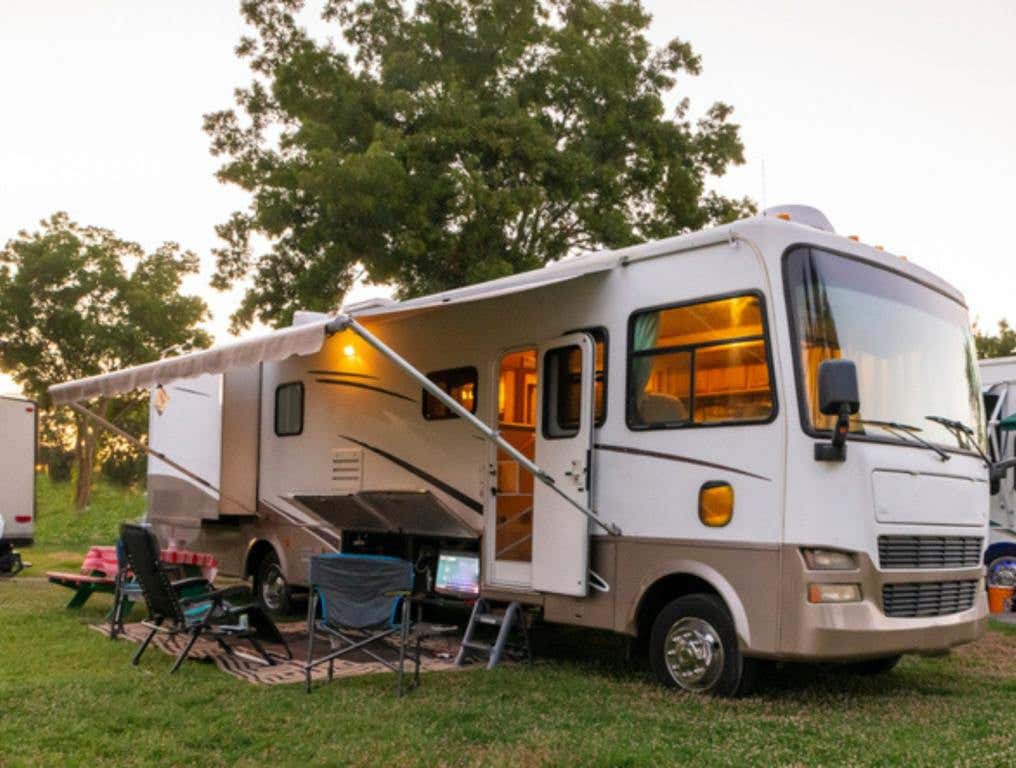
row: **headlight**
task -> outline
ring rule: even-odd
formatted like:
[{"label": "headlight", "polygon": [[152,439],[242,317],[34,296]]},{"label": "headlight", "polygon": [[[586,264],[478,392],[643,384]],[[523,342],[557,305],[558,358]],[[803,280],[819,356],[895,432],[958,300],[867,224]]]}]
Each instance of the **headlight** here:
[{"label": "headlight", "polygon": [[857,569],[856,560],[852,554],[840,551],[820,549],[803,549],[802,553],[808,568],[812,570],[853,570]]},{"label": "headlight", "polygon": [[808,602],[813,603],[836,603],[859,602],[861,598],[860,584],[818,584],[814,583],[809,585],[808,592]]}]

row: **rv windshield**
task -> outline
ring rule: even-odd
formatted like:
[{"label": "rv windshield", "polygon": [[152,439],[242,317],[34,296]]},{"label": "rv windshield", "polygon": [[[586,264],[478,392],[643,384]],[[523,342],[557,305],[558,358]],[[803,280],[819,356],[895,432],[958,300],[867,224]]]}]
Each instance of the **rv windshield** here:
[{"label": "rv windshield", "polygon": [[[942,425],[926,419],[931,415],[944,416],[964,423],[975,429],[975,438],[981,446],[985,445],[978,368],[966,309],[952,299],[916,281],[889,270],[813,247],[799,246],[785,256],[785,273],[799,374],[799,385],[809,431],[831,430],[834,418],[820,414],[817,399],[818,370],[822,361],[832,358],[852,359],[857,367],[861,412],[851,419],[851,433],[866,434],[862,420],[907,423],[920,426],[924,440],[952,448],[961,447],[957,435]],[[871,432],[881,439],[891,439],[887,434]]]}]

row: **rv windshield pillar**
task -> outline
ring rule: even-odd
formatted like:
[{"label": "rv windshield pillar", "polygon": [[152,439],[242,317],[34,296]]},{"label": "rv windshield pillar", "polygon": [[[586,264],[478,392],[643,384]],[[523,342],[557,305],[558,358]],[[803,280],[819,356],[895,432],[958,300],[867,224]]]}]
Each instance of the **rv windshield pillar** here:
[{"label": "rv windshield pillar", "polygon": [[601,520],[595,512],[576,501],[556,485],[552,477],[502,437],[497,431],[486,424],[439,387],[424,374],[348,315],[339,315],[326,326],[326,333],[333,334],[346,330],[350,330],[404,371],[426,391],[508,454],[526,470],[556,493],[595,524],[611,535],[620,535],[621,531],[616,525]]}]

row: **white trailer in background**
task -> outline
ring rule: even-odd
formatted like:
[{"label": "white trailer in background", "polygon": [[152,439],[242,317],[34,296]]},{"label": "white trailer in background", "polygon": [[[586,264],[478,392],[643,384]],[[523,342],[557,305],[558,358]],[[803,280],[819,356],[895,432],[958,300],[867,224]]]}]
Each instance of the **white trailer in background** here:
[{"label": "white trailer in background", "polygon": [[[993,461],[1000,462],[1016,458],[1016,430],[1003,428],[1002,422],[1016,418],[1016,355],[1000,358],[981,360],[979,364],[982,382],[990,455]],[[1016,585],[1016,468],[1011,468],[999,480],[991,501],[990,531],[989,546],[985,555],[989,584]]]},{"label": "white trailer in background", "polygon": [[29,400],[11,397],[0,397],[0,572],[16,569],[16,560],[12,555],[13,547],[30,546],[34,539],[35,507],[35,470],[37,439],[37,405]]},{"label": "white trailer in background", "polygon": [[[873,671],[890,669],[904,652],[938,652],[979,637],[987,621],[983,558],[988,526],[988,472],[980,455],[941,420],[966,424],[983,444],[981,388],[966,305],[957,289],[911,262],[835,234],[819,211],[791,205],[760,217],[653,243],[566,259],[534,271],[413,300],[348,306],[334,316],[304,315],[291,327],[226,346],[52,387],[54,403],[79,403],[159,384],[170,399],[163,416],[153,415],[153,446],[176,464],[177,477],[154,463],[149,519],[163,541],[216,553],[222,573],[254,576],[259,595],[268,605],[307,583],[309,559],[322,552],[347,551],[396,555],[417,563],[419,589],[436,592],[442,558],[467,556],[480,565],[476,597],[528,605],[547,620],[645,637],[660,681],[695,691],[735,693],[760,659],[851,661]],[[221,374],[221,408],[212,393]]]}]

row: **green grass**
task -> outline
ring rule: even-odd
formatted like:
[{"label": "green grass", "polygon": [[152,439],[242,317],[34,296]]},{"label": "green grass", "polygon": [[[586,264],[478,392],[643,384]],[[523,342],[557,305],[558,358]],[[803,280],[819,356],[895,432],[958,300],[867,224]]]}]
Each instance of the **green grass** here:
[{"label": "green grass", "polygon": [[[86,626],[102,619],[112,600],[99,594],[80,613],[64,610],[69,593],[40,579],[38,566],[13,581],[0,582],[0,766],[73,765],[106,766],[189,765],[371,765],[404,766],[489,765],[520,767],[534,765],[659,766],[686,763],[700,765],[1010,765],[1016,762],[1016,627],[995,625],[984,639],[942,658],[907,657],[893,673],[872,679],[803,666],[768,669],[755,696],[737,701],[711,700],[665,691],[652,682],[641,665],[625,662],[613,637],[542,627],[536,666],[426,674],[421,689],[401,700],[394,697],[392,675],[340,680],[306,695],[300,686],[257,687],[219,673],[210,665],[192,662],[170,677],[170,658],[153,649],[136,669],[129,662],[134,645],[109,641]],[[67,536],[60,544],[41,541],[43,553],[75,552],[78,560],[94,534],[108,542],[122,509],[141,509],[137,499],[118,505],[114,502],[101,515],[112,528],[55,520],[51,529]]]},{"label": "green grass", "polygon": [[518,667],[425,675],[422,688],[401,701],[394,697],[391,675],[342,680],[306,695],[300,686],[258,687],[228,677],[207,664],[189,663],[175,676],[168,675],[169,657],[153,650],[137,669],[128,664],[133,645],[110,641],[85,626],[100,620],[111,601],[99,595],[80,613],[64,611],[66,593],[35,578],[0,584],[0,703],[0,765],[35,765],[496,765],[513,766],[578,764],[604,766],[667,765],[687,762],[702,765],[1004,765],[1016,761],[1016,654],[1013,635],[993,630],[983,641],[940,659],[907,658],[893,674],[870,679],[804,667],[769,671],[756,695],[741,701],[708,700],[661,690],[640,667],[621,662],[610,642],[573,644],[568,656],[544,656],[532,669]]},{"label": "green grass", "polygon": [[134,489],[126,489],[98,478],[95,483],[89,506],[80,512],[73,508],[74,482],[52,483],[46,475],[40,473],[37,477],[37,509],[35,535],[38,545],[50,549],[61,547],[71,547],[83,550],[93,544],[110,544],[115,541],[120,523],[125,520],[138,519],[146,513],[146,502],[144,494]]}]

